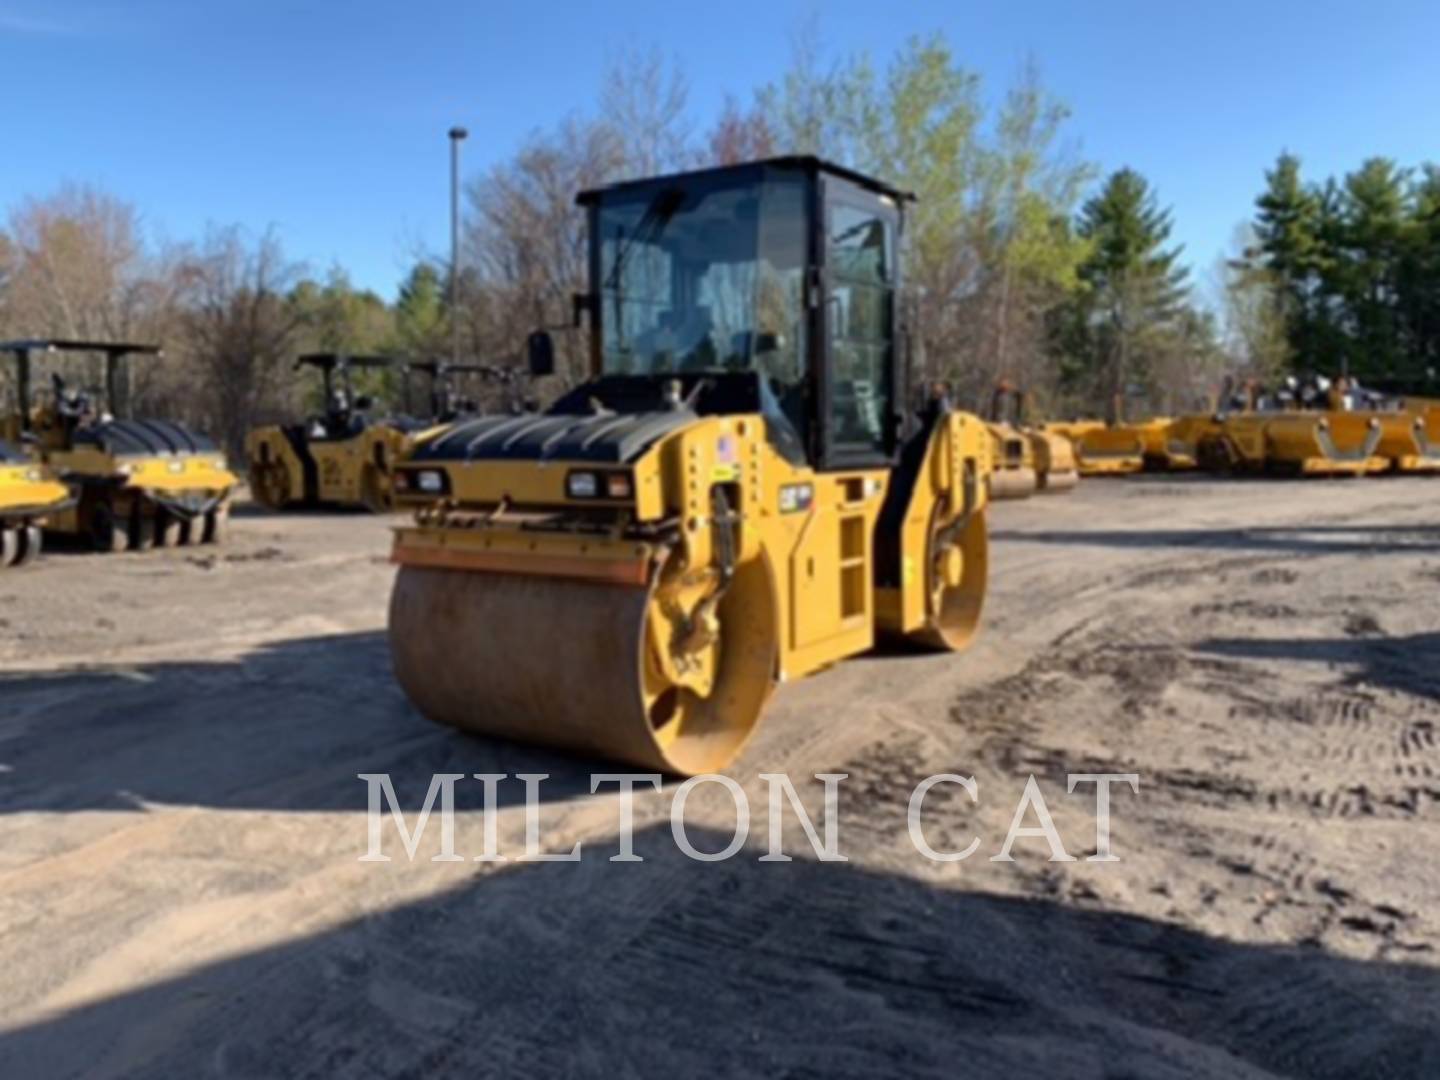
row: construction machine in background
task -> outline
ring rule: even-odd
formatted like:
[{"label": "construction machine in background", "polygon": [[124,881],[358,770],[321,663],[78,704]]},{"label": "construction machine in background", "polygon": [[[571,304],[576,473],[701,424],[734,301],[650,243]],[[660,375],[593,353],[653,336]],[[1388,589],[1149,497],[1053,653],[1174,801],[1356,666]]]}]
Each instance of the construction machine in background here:
[{"label": "construction machine in background", "polygon": [[[1214,429],[1202,433],[1196,450],[1201,466],[1209,470],[1299,476],[1334,476],[1375,474],[1392,469],[1392,463],[1380,450],[1387,424],[1374,410],[1352,410],[1328,378],[1314,377],[1303,381],[1291,378],[1278,390],[1265,394],[1252,382],[1226,405],[1233,406],[1220,416]],[[1398,448],[1406,434],[1391,423],[1392,444]]]},{"label": "construction machine in background", "polygon": [[987,425],[995,442],[995,461],[991,479],[991,493],[994,498],[1024,497],[1033,492],[1062,493],[1073,489],[1079,480],[1073,447],[1067,438],[1029,425],[1027,414],[1027,394],[1003,379],[993,390],[988,411]]},{"label": "construction machine in background", "polygon": [[1356,381],[1343,377],[1334,381],[1328,392],[1330,409],[1370,415],[1379,423],[1380,437],[1374,453],[1389,463],[1390,471],[1402,473],[1431,473],[1440,471],[1440,409],[1426,406],[1423,401],[1396,396],[1361,387]]},{"label": "construction machine in background", "polygon": [[[395,464],[407,456],[416,437],[478,412],[478,402],[459,393],[457,378],[470,375],[509,386],[513,378],[511,370],[490,365],[433,360],[401,362],[390,357],[318,353],[300,356],[294,370],[313,368],[321,373],[325,410],[298,424],[258,428],[247,437],[246,450],[252,496],[256,502],[273,510],[304,507],[359,508],[382,514],[393,509],[392,484]],[[382,372],[399,371],[404,412],[372,419],[373,398],[358,391],[353,375],[358,371]],[[414,382],[417,375],[429,384],[424,394],[415,394]]]},{"label": "construction machine in background", "polygon": [[[44,516],[46,531],[85,538],[100,551],[144,550],[156,544],[213,543],[223,539],[232,492],[238,483],[217,446],[207,437],[171,420],[123,418],[128,400],[125,364],[130,357],[162,355],[156,345],[52,339],[0,342],[0,350],[16,362],[19,411],[5,422],[12,440],[18,435],[35,457],[74,489],[72,502]],[[58,372],[52,372],[51,389],[32,393],[31,381],[35,360],[63,353],[89,353],[103,356],[104,391],[72,389]]]},{"label": "construction machine in background", "polygon": [[1398,407],[1377,414],[1381,430],[1381,437],[1375,453],[1389,461],[1392,471],[1404,473],[1432,473],[1440,471],[1440,408],[1431,408],[1418,411]]},{"label": "construction machine in background", "polygon": [[0,441],[0,569],[27,564],[39,556],[43,545],[42,529],[48,517],[69,507],[74,501],[67,486],[44,464],[5,441]]},{"label": "construction machine in background", "polygon": [[305,507],[357,508],[383,514],[392,508],[391,476],[395,464],[408,449],[410,437],[425,426],[406,417],[370,418],[374,400],[356,389],[354,375],[358,371],[377,372],[394,368],[398,362],[389,357],[314,352],[297,358],[293,371],[310,369],[321,373],[324,409],[298,423],[257,428],[246,439],[247,468],[252,499],[271,510]]},{"label": "construction machine in background", "polygon": [[1081,481],[1070,439],[1044,431],[1030,422],[1030,395],[1011,383],[1001,381],[992,393],[988,419],[993,433],[996,425],[1019,434],[1028,446],[1027,462],[1035,472],[1035,489],[1042,494],[1064,494]]},{"label": "construction machine in background", "polygon": [[[424,430],[453,422],[463,416],[479,412],[479,405],[475,400],[462,395],[456,383],[456,375],[468,374],[492,377],[495,369],[488,366],[473,364],[456,364],[441,360],[407,361],[402,368],[402,398],[406,415],[413,430]],[[426,392],[420,396],[420,405],[416,407],[413,383],[416,375],[423,377],[427,385]]]},{"label": "construction machine in background", "polygon": [[[397,501],[417,518],[396,531],[389,636],[396,676],[410,699],[431,719],[466,730],[547,745],[680,775],[717,771],[733,760],[754,729],[773,687],[869,649],[881,633],[942,650],[964,649],[978,628],[987,580],[986,511],[992,440],[983,422],[936,395],[917,403],[900,316],[899,244],[907,195],[867,177],[808,157],[789,157],[624,183],[580,195],[589,223],[590,291],[576,299],[577,322],[587,323],[592,378],[540,413],[472,418],[420,440],[397,472]],[[530,370],[539,376],[553,369],[553,341],[539,330],[530,338]]]},{"label": "construction machine in background", "polygon": [[989,495],[995,499],[1027,498],[1037,491],[1039,484],[1034,448],[1030,439],[1010,421],[1002,418],[1001,390],[998,386],[993,394],[986,426],[992,441],[992,470],[989,475]]},{"label": "construction machine in background", "polygon": [[1070,442],[1078,474],[1083,477],[1126,475],[1142,472],[1145,466],[1146,437],[1135,425],[1112,424],[1102,420],[1078,420],[1066,422],[1052,422],[1044,425],[1042,431],[1046,434],[1065,438]]}]

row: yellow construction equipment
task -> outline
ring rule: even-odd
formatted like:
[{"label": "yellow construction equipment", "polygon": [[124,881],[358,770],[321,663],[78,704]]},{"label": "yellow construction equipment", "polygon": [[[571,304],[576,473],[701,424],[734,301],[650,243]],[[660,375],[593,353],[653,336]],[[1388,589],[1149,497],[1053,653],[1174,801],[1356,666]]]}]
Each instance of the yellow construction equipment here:
[{"label": "yellow construction equipment", "polygon": [[[471,731],[549,745],[679,775],[719,770],[733,760],[752,732],[773,687],[869,649],[882,632],[945,651],[964,648],[978,627],[987,579],[986,505],[992,443],[983,422],[934,396],[918,407],[900,325],[899,244],[907,195],[860,174],[807,157],[790,157],[637,181],[582,193],[589,221],[590,292],[576,298],[577,323],[587,321],[593,377],[540,414],[470,418],[421,441],[395,474],[398,502],[420,508],[414,524],[396,529],[389,635],[395,672],[408,697],[431,719]],[[538,330],[528,346],[532,374],[552,371],[554,344]]]},{"label": "yellow construction equipment", "polygon": [[44,464],[23,453],[7,442],[0,441],[0,568],[29,563],[39,556],[42,548],[42,528],[48,516],[62,511],[73,502],[68,489]]},{"label": "yellow construction equipment", "polygon": [[[1215,471],[1266,472],[1282,475],[1327,476],[1375,474],[1392,468],[1392,462],[1380,452],[1386,426],[1375,411],[1348,411],[1329,380],[1320,377],[1302,382],[1292,377],[1276,392],[1263,395],[1252,382],[1245,388],[1242,411],[1224,412],[1215,428],[1202,434],[1197,445],[1201,466]],[[1391,424],[1392,449],[1403,445],[1401,425]]]},{"label": "yellow construction equipment", "polygon": [[989,495],[995,499],[1025,498],[1035,493],[1039,486],[1034,449],[1030,439],[1011,423],[996,419],[992,403],[992,414],[986,425],[992,441],[993,470],[989,475]]},{"label": "yellow construction equipment", "polygon": [[1073,489],[1078,482],[1078,472],[1073,447],[1067,437],[1028,426],[1026,416],[1027,394],[1007,381],[1000,381],[992,393],[987,423],[994,442],[994,470],[991,475],[990,490],[994,498],[1025,497],[1033,492],[1060,493]]},{"label": "yellow construction equipment", "polygon": [[[219,542],[225,533],[231,495],[237,483],[215,443],[181,424],[165,420],[116,418],[127,398],[123,362],[133,356],[160,356],[158,345],[43,339],[0,343],[0,351],[16,358],[20,411],[6,425],[32,444],[35,456],[73,487],[74,503],[46,516],[46,531],[87,538],[97,551],[145,550],[154,545]],[[58,372],[53,372],[51,391],[31,395],[30,382],[34,359],[64,352],[100,354],[104,359],[103,403],[99,393],[71,390]]]},{"label": "yellow construction equipment", "polygon": [[1215,437],[1220,432],[1222,419],[1217,403],[1209,412],[1182,415],[1169,420],[1159,434],[1147,438],[1146,467],[1162,471],[1183,471],[1197,469],[1200,464],[1200,445],[1205,439]]},{"label": "yellow construction equipment", "polygon": [[1399,472],[1440,472],[1440,409],[1431,408],[1422,412],[1395,410],[1377,413],[1381,428],[1381,438],[1376,452],[1389,461],[1393,470]]},{"label": "yellow construction equipment", "polygon": [[1045,424],[1042,429],[1045,433],[1066,438],[1071,444],[1078,473],[1081,477],[1127,475],[1143,471],[1145,464],[1145,438],[1134,425],[1112,424],[1102,420],[1078,420],[1066,422],[1053,422]]},{"label": "yellow construction equipment", "polygon": [[1336,379],[1329,393],[1330,409],[1369,415],[1379,423],[1380,437],[1375,453],[1387,461],[1392,471],[1406,473],[1440,471],[1440,409],[1427,406],[1422,399],[1398,397],[1368,390],[1349,378]]},{"label": "yellow construction equipment", "polygon": [[312,368],[322,373],[325,410],[297,424],[263,427],[250,432],[246,440],[247,469],[251,496],[257,503],[273,510],[300,507],[362,508],[377,514],[392,509],[391,475],[395,462],[406,452],[411,435],[422,425],[400,418],[371,420],[367,414],[374,404],[370,397],[356,392],[352,374],[357,370],[374,371],[394,367],[395,361],[387,357],[316,353],[299,356],[293,370]]},{"label": "yellow construction equipment", "polygon": [[[486,365],[432,361],[399,362],[387,357],[318,353],[300,356],[294,369],[313,368],[321,373],[326,410],[298,424],[263,427],[250,432],[245,443],[251,493],[256,502],[272,510],[306,507],[358,508],[381,514],[393,510],[393,466],[408,454],[416,437],[476,411],[476,403],[458,395],[455,377],[470,374],[509,383],[513,380],[510,371]],[[353,376],[356,371],[394,369],[400,370],[405,414],[371,419],[372,397],[357,392]],[[426,376],[430,390],[417,410],[412,399],[412,376]]]}]

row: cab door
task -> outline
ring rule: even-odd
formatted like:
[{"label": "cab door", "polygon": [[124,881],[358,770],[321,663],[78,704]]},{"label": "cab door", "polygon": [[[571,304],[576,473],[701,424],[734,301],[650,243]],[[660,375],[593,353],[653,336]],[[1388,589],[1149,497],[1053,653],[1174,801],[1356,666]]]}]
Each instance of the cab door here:
[{"label": "cab door", "polygon": [[820,366],[820,470],[885,467],[893,463],[898,441],[898,411],[896,397],[896,347],[899,210],[890,199],[837,177],[822,176],[821,193],[823,208],[819,266],[823,343]]}]

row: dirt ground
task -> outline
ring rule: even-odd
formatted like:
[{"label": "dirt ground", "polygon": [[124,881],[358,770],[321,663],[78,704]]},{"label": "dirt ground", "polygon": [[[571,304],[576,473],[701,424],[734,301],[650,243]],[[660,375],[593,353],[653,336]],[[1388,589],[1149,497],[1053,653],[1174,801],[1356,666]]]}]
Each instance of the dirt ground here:
[{"label": "dirt ground", "polygon": [[[61,553],[0,583],[0,1077],[666,1076],[1438,1077],[1440,1070],[1440,479],[1247,483],[1145,478],[1085,484],[1074,496],[1001,505],[992,512],[992,589],[984,638],[959,658],[885,651],[782,688],[734,776],[749,795],[753,828],[741,856],[707,864],[683,856],[670,830],[671,785],[636,799],[636,862],[616,863],[617,797],[587,790],[600,765],[438,730],[415,715],[390,679],[385,638],[387,522],[357,515],[237,516],[229,546],[105,558]],[[584,842],[580,862],[429,862],[441,842],[433,820],[412,863],[387,825],[388,863],[365,863],[367,774],[384,772],[413,822],[433,773],[542,773],[542,844],[553,852]],[[790,814],[783,834],[793,862],[759,862],[767,837],[765,773],[789,772],[818,820],[820,772],[840,772],[840,862],[817,862]],[[1074,862],[1052,862],[1044,839],[1017,839],[1014,862],[992,862],[1032,774]],[[925,802],[924,835],[938,849],[981,845],[966,861],[931,863],[910,843],[905,814],[915,784],[935,772],[976,777],[978,802],[945,785]],[[1139,794],[1114,793],[1112,863],[1095,863],[1094,786],[1065,792],[1068,773],[1138,773]],[[715,783],[696,789],[685,817],[697,848],[722,849],[734,831],[734,803]],[[455,847],[467,857],[484,849],[478,782],[460,785]],[[525,828],[519,781],[500,785],[499,851],[519,855]]]}]

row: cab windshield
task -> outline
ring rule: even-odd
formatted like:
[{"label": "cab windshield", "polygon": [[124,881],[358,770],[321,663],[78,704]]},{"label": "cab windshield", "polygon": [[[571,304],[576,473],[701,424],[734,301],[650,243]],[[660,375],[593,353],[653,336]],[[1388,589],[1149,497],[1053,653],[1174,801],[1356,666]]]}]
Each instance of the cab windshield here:
[{"label": "cab windshield", "polygon": [[606,373],[644,375],[757,370],[768,377],[778,396],[803,383],[805,356],[806,187],[800,178],[767,178],[747,180],[664,182],[604,194],[597,211],[603,368]]}]

